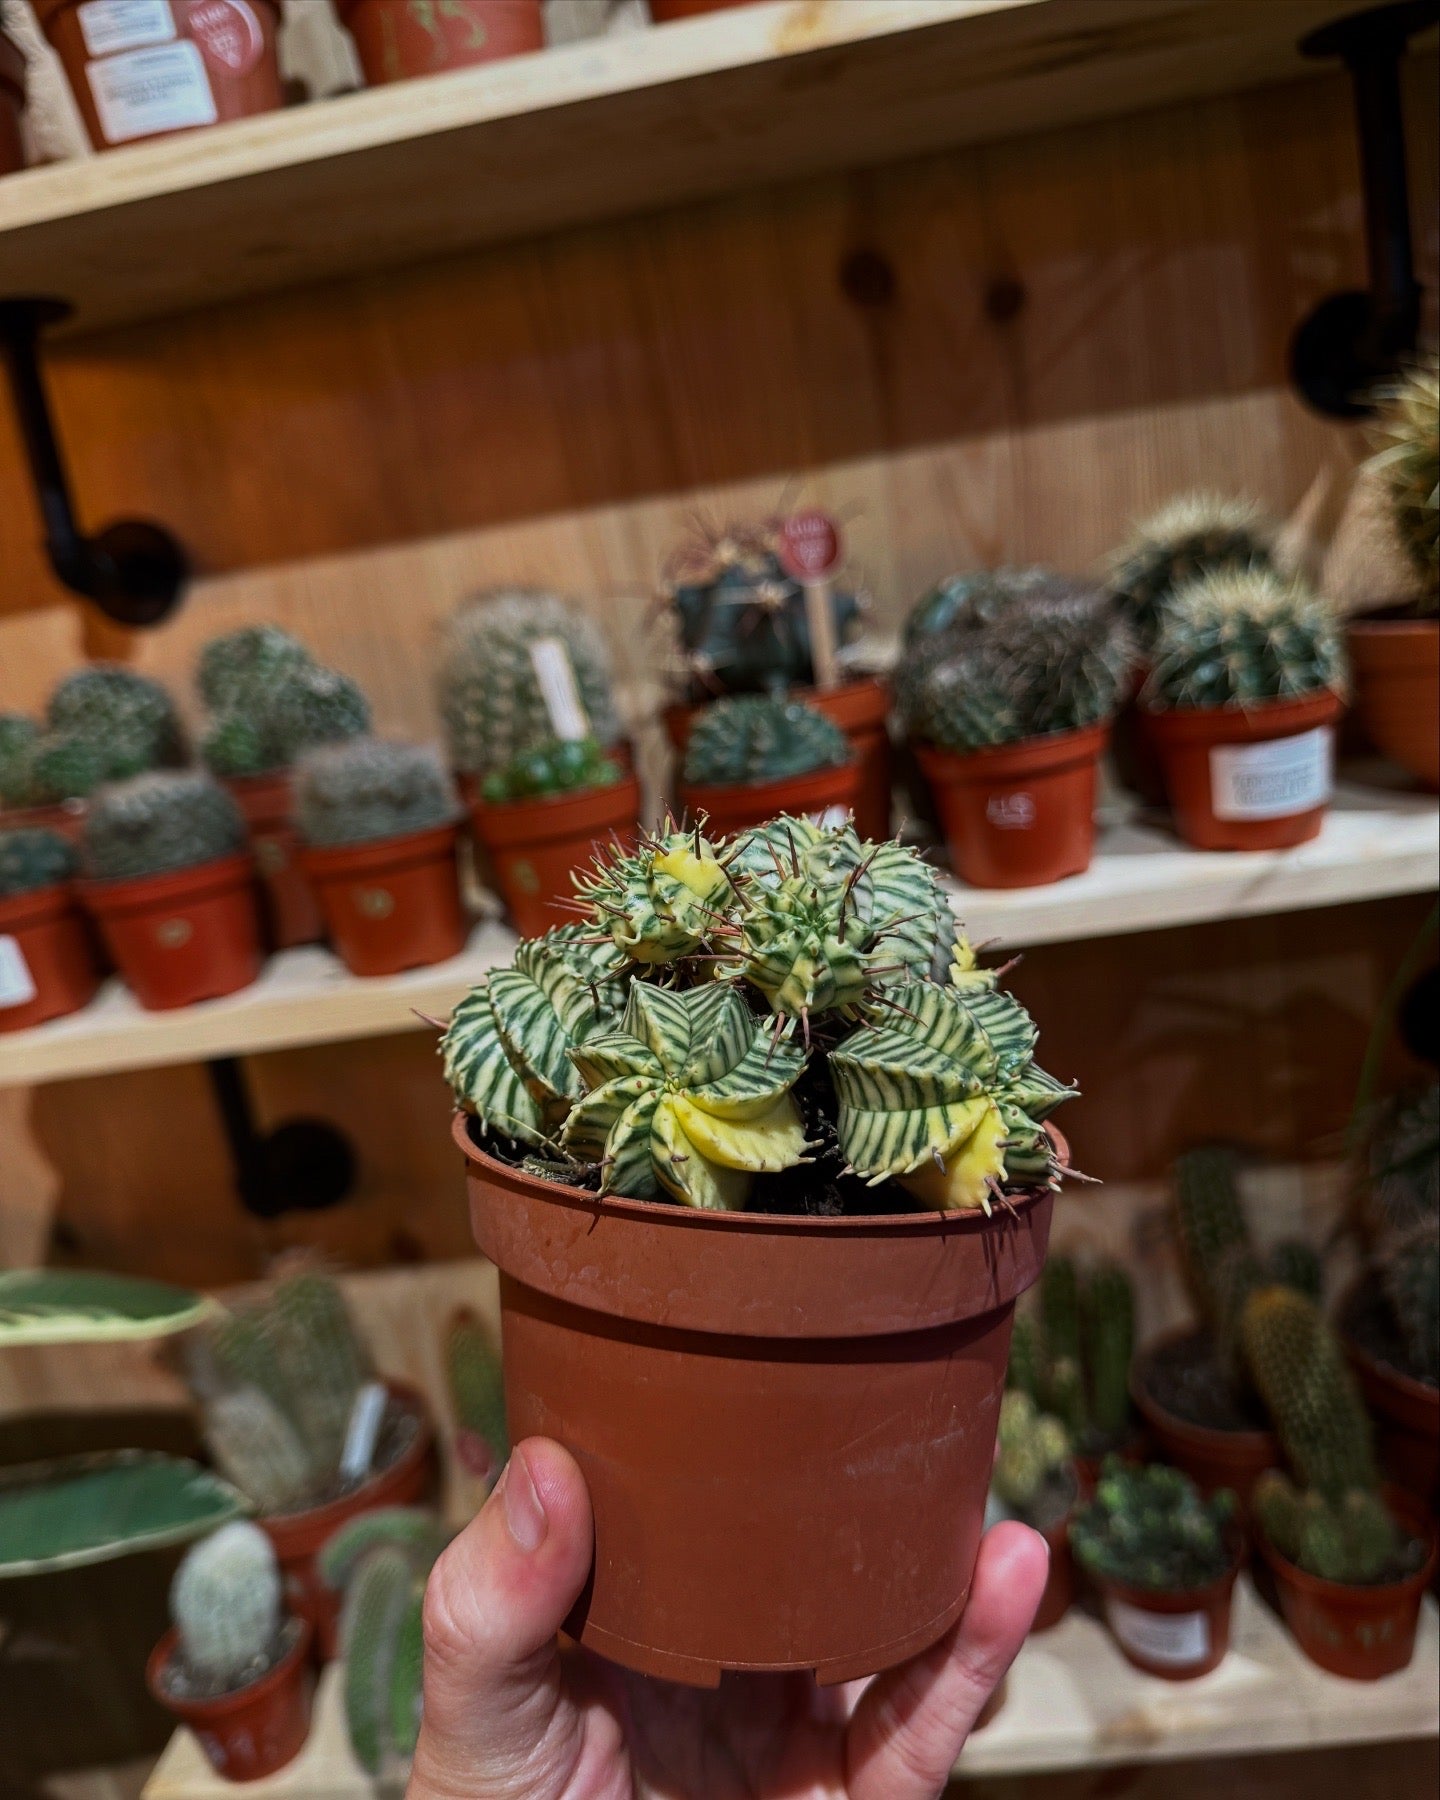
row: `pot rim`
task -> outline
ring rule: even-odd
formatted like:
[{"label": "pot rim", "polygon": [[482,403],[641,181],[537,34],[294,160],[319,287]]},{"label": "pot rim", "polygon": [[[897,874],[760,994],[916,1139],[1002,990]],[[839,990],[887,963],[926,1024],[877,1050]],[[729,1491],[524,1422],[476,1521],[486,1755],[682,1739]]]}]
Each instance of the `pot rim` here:
[{"label": "pot rim", "polygon": [[[351,1492],[322,1503],[289,1512],[257,1515],[257,1522],[277,1539],[289,1534],[302,1534],[308,1539],[318,1530],[322,1544],[332,1525],[338,1525],[358,1511],[366,1511],[365,1496],[376,1487],[409,1472],[429,1455],[434,1443],[434,1425],[424,1393],[415,1384],[383,1376],[382,1383],[391,1397],[407,1404],[418,1424],[413,1441],[395,1461],[377,1471]],[[276,1545],[281,1561],[298,1551]]]},{"label": "pot rim", "polygon": [[620,780],[600,786],[573,790],[550,796],[535,796],[497,803],[484,801],[474,776],[464,776],[465,797],[475,829],[482,841],[499,849],[509,849],[568,837],[596,827],[638,818],[640,799],[639,779],[633,768],[622,768]]},{"label": "pot rim", "polygon": [[162,1678],[175,1652],[179,1639],[178,1626],[170,1625],[152,1649],[146,1665],[146,1685],[152,1697],[169,1712],[183,1719],[201,1721],[221,1718],[244,1710],[286,1684],[297,1671],[303,1674],[307,1665],[313,1630],[310,1621],[299,1614],[287,1613],[286,1618],[298,1627],[293,1645],[277,1663],[240,1689],[206,1698],[181,1698],[167,1694],[162,1685]]},{"label": "pot rim", "polygon": [[254,859],[248,848],[197,864],[147,875],[105,879],[82,877],[75,882],[77,892],[96,912],[149,911],[153,906],[203,898],[207,889],[220,890],[249,885],[254,873]]},{"label": "pot rim", "polygon": [[1428,1547],[1419,1569],[1390,1583],[1349,1584],[1314,1575],[1291,1562],[1270,1542],[1256,1520],[1254,1543],[1276,1576],[1300,1592],[1331,1600],[1341,1596],[1348,1601],[1370,1596],[1387,1605],[1412,1593],[1423,1593],[1428,1586],[1440,1557],[1440,1530],[1421,1500],[1388,1482],[1381,1489],[1383,1499],[1395,1519]]},{"label": "pot rim", "polygon": [[983,785],[994,779],[1006,779],[1015,775],[1049,773],[1097,759],[1110,736],[1112,720],[1106,719],[1089,726],[1061,730],[968,752],[956,752],[922,739],[914,740],[915,753],[925,773],[968,785]]},{"label": "pot rim", "polygon": [[[1404,637],[1440,635],[1440,616],[1417,617],[1408,619],[1383,618],[1363,613],[1351,617],[1345,623],[1346,635],[1385,640],[1394,640]],[[1406,604],[1399,600],[1381,603],[1376,612],[1388,606]]]},{"label": "pot rim", "polygon": [[300,855],[305,868],[319,878],[343,878],[362,875],[371,870],[388,870],[397,866],[439,858],[457,837],[461,822],[458,815],[449,821],[415,831],[385,837],[326,845],[313,845],[300,840]]},{"label": "pot rim", "polygon": [[73,882],[61,881],[9,895],[0,896],[0,928],[19,928],[60,918],[68,912],[79,911]]},{"label": "pot rim", "polygon": [[823,797],[832,786],[847,795],[852,795],[858,788],[860,762],[853,749],[845,761],[800,774],[756,783],[714,784],[691,783],[682,778],[677,784],[677,798],[683,807],[698,806],[703,811],[707,797],[741,795],[763,807],[768,796],[779,794],[799,795],[798,799],[774,808],[775,812],[789,811],[792,805]]},{"label": "pot rim", "polygon": [[1269,735],[1268,726],[1293,724],[1296,732],[1337,718],[1347,705],[1345,695],[1329,686],[1301,695],[1286,696],[1269,700],[1216,707],[1141,707],[1147,722],[1173,738],[1187,738],[1195,741],[1258,738],[1295,734],[1284,730]]},{"label": "pot rim", "polygon": [[1278,1462],[1279,1444],[1275,1433],[1267,1428],[1245,1428],[1231,1431],[1216,1427],[1193,1424],[1163,1406],[1151,1395],[1141,1379],[1142,1370],[1157,1351],[1185,1339],[1203,1335],[1203,1327],[1183,1326],[1162,1334],[1145,1345],[1132,1360],[1128,1386],[1132,1401],[1147,1423],[1157,1421],[1177,1435],[1188,1436],[1195,1440],[1198,1446],[1219,1453],[1247,1442],[1258,1454],[1262,1446],[1271,1446]]}]

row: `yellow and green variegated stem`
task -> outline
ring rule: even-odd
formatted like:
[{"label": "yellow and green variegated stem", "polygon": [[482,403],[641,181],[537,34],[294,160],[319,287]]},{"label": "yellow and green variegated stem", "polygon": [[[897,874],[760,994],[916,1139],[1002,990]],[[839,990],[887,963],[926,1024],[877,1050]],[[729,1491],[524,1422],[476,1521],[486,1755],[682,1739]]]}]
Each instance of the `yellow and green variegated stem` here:
[{"label": "yellow and green variegated stem", "polygon": [[698,951],[718,925],[722,925],[735,899],[730,880],[708,841],[698,832],[672,832],[643,844],[635,854],[617,854],[576,885],[597,931],[607,933],[616,949],[634,962],[661,966]]}]

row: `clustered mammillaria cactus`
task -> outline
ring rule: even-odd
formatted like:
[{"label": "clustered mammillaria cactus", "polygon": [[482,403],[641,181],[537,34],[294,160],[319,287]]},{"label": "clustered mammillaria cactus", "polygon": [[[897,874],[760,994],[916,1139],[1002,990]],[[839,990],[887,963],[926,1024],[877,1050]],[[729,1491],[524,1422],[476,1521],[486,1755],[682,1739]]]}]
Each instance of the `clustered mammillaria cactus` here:
[{"label": "clustered mammillaria cactus", "polygon": [[896,1185],[926,1208],[989,1208],[1009,1185],[1055,1184],[1059,1174],[1043,1121],[1071,1092],[1033,1062],[1036,1029],[1021,1005],[998,989],[996,972],[978,969],[930,867],[896,843],[864,844],[853,830],[782,817],[723,842],[671,829],[601,863],[579,885],[582,920],[520,944],[513,968],[493,973],[459,1005],[440,1043],[446,1074],[458,1098],[504,1155],[507,1142],[528,1167],[605,1193],[734,1211],[752,1201],[758,1180],[768,1210],[800,1191],[806,1210],[893,1210]]}]

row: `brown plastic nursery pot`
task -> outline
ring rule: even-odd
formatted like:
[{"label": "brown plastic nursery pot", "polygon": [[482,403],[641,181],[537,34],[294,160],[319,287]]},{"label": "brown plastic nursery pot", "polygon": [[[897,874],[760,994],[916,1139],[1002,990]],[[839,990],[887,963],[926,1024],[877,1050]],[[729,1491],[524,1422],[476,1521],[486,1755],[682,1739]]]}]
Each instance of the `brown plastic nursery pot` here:
[{"label": "brown plastic nursery pot", "polygon": [[408,1383],[391,1380],[384,1383],[393,1398],[405,1404],[416,1421],[415,1435],[400,1457],[355,1490],[331,1502],[294,1513],[263,1516],[258,1521],[270,1539],[285,1579],[287,1606],[314,1630],[314,1649],[320,1662],[332,1660],[338,1653],[338,1626],[342,1597],[321,1582],[314,1559],[335,1531],[354,1517],[385,1507],[422,1503],[434,1488],[437,1466],[434,1432],[422,1393]]},{"label": "brown plastic nursery pot", "polygon": [[63,883],[0,899],[0,1033],[21,1029],[77,1011],[93,997],[101,978],[90,934],[72,889]]},{"label": "brown plastic nursery pot", "polygon": [[149,1010],[166,1010],[229,994],[256,980],[261,964],[258,914],[250,855],[236,854],[193,867],[152,876],[110,881],[87,880],[77,884],[82,901],[98,924],[108,952],[141,1006]]},{"label": "brown plastic nursery pot", "polygon": [[27,829],[45,829],[54,831],[73,844],[79,844],[89,803],[81,798],[63,802],[23,808],[0,808],[0,830]]},{"label": "brown plastic nursery pot", "polygon": [[929,780],[955,871],[972,886],[987,888],[1013,888],[1048,884],[1083,872],[1092,860],[1097,766],[1108,736],[1108,722],[962,755],[919,741],[914,747],[921,769]]},{"label": "brown plastic nursery pot", "polygon": [[19,47],[4,31],[0,29],[0,176],[24,168],[24,153],[20,130],[20,118],[25,104],[26,84],[26,63]]},{"label": "brown plastic nursery pot", "polygon": [[331,943],[350,971],[357,976],[376,977],[448,960],[463,949],[468,933],[459,888],[456,854],[459,826],[454,822],[370,843],[302,847],[301,865],[317,896]]},{"label": "brown plastic nursery pot", "polygon": [[1126,1660],[1141,1671],[1173,1682],[1194,1679],[1212,1672],[1223,1660],[1229,1647],[1233,1590],[1243,1556],[1243,1539],[1236,1532],[1231,1563],[1223,1575],[1204,1587],[1180,1592],[1154,1592],[1096,1576],[1095,1580],[1106,1622]]},{"label": "brown plastic nursery pot", "polygon": [[300,861],[300,841],[292,821],[291,786],[289,771],[229,779],[224,783],[244,816],[260,882],[267,942],[275,951],[320,940],[324,934],[324,923],[314,891]]},{"label": "brown plastic nursery pot", "polygon": [[301,1622],[292,1647],[270,1671],[237,1692],[206,1699],[176,1697],[166,1691],[164,1676],[178,1644],[178,1631],[172,1627],[159,1641],[147,1662],[146,1679],[152,1698],[192,1729],[212,1767],[225,1779],[243,1783],[269,1776],[290,1763],[303,1747],[309,1734],[313,1683],[309,1660],[311,1632],[308,1623]]},{"label": "brown plastic nursery pot", "polygon": [[339,17],[354,39],[367,85],[373,86],[470,66],[542,49],[545,45],[541,0],[454,0],[445,8],[402,0],[336,0]]},{"label": "brown plastic nursery pot", "polygon": [[757,825],[782,814],[820,818],[835,809],[848,812],[854,809],[860,783],[860,764],[854,758],[847,763],[780,780],[731,786],[677,783],[676,800],[682,816],[694,821],[705,815],[711,833],[724,836]]},{"label": "brown plastic nursery pot", "polygon": [[1184,708],[1150,712],[1145,727],[1160,757],[1172,813],[1179,834],[1196,848],[1216,850],[1268,850],[1294,846],[1318,836],[1329,799],[1333,759],[1333,726],[1344,707],[1338,695],[1326,690],[1309,695],[1259,704],[1251,708]]},{"label": "brown plastic nursery pot", "polygon": [[1074,1602],[1076,1575],[1069,1534],[1071,1520],[1077,1508],[1087,1500],[1093,1491],[1093,1482],[1089,1481],[1077,1463],[1075,1467],[1076,1495],[1065,1515],[1042,1532],[1051,1554],[1046,1584],[1031,1630],[1033,1634],[1045,1632],[1059,1623]]},{"label": "brown plastic nursery pot", "polygon": [[1347,648],[1353,676],[1355,708],[1364,731],[1377,750],[1433,791],[1440,789],[1440,621],[1367,619],[1352,620],[1347,629]]},{"label": "brown plastic nursery pot", "polygon": [[[1260,1476],[1281,1463],[1278,1439],[1268,1430],[1222,1430],[1190,1423],[1158,1405],[1145,1384],[1146,1359],[1142,1356],[1133,1365],[1130,1386],[1132,1399],[1163,1459],[1190,1476],[1207,1496],[1224,1487],[1233,1490],[1244,1508]],[[1189,1333],[1177,1332],[1162,1340],[1156,1350]]]},{"label": "brown plastic nursery pot", "polygon": [[1283,1618],[1305,1655],[1323,1670],[1354,1680],[1375,1680],[1406,1668],[1412,1659],[1421,1604],[1437,1563],[1436,1525],[1415,1498],[1397,1489],[1388,1489],[1385,1498],[1397,1520],[1427,1547],[1423,1565],[1404,1580],[1377,1586],[1350,1586],[1316,1577],[1290,1563],[1258,1533],[1257,1546],[1273,1574]]},{"label": "brown plastic nursery pot", "polygon": [[573,917],[566,903],[574,899],[573,872],[588,865],[596,849],[618,841],[632,848],[638,835],[640,792],[637,777],[628,770],[616,784],[553,796],[493,804],[483,801],[473,781],[462,781],[474,831],[515,928],[523,936],[536,935]]},{"label": "brown plastic nursery pot", "polygon": [[1040,1273],[1054,1198],[1048,1190],[1016,1199],[1013,1211],[830,1218],[697,1211],[679,1205],[611,1198],[527,1176],[480,1150],[462,1113],[453,1135],[467,1159],[472,1228],[481,1250],[499,1266],[508,1425],[512,1442],[536,1433],[557,1439],[577,1457],[589,1487],[595,1522],[594,1576],[566,1626],[581,1643],[630,1669],[695,1685],[715,1686],[724,1670],[810,1670],[829,1683],[891,1666],[937,1640],[963,1610],[982,1526],[1015,1299]]},{"label": "brown plastic nursery pot", "polygon": [[98,150],[275,110],[284,103],[276,48],[281,15],[278,0],[167,0],[162,6],[98,6],[88,0],[35,0],[40,23],[61,61],[93,146]]},{"label": "brown plastic nursery pot", "polygon": [[657,24],[681,20],[755,3],[755,0],[649,0],[649,8],[653,22]]},{"label": "brown plastic nursery pot", "polygon": [[[1380,1461],[1392,1481],[1436,1512],[1440,1512],[1440,1390],[1394,1369],[1370,1354],[1342,1332],[1342,1342],[1376,1426]],[[1346,1308],[1342,1305],[1340,1316],[1343,1324]]]}]

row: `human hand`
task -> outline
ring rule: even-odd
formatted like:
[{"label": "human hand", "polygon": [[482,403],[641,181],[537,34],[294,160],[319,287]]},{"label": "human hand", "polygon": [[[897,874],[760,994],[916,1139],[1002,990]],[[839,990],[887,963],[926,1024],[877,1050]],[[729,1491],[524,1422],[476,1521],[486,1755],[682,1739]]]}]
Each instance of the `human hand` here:
[{"label": "human hand", "polygon": [[809,1675],[727,1676],[717,1691],[697,1690],[638,1676],[579,1650],[560,1651],[555,1636],[588,1577],[593,1547],[592,1515],[583,1477],[572,1457],[556,1443],[536,1437],[517,1447],[487,1505],[437,1562],[426,1595],[424,1713],[407,1800],[936,1800],[977,1717],[1021,1646],[1041,1598],[1049,1559],[1044,1540],[1021,1524],[999,1524],[983,1540],[965,1613],[938,1645],[867,1682],[820,1689]]}]

